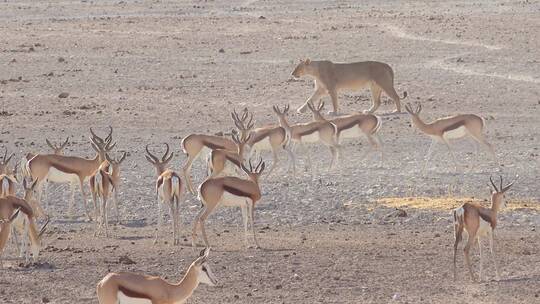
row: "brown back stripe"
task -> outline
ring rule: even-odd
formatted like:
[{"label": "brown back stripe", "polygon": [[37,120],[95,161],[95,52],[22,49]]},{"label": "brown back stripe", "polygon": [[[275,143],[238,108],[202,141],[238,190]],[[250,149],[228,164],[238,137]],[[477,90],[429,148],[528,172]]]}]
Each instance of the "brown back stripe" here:
[{"label": "brown back stripe", "polygon": [[139,292],[134,291],[129,289],[125,287],[120,285],[121,286],[118,286],[119,291],[120,291],[127,296],[133,298],[143,298],[152,301],[152,299],[149,295]]},{"label": "brown back stripe", "polygon": [[72,174],[77,174],[78,176],[79,172],[75,169],[73,169],[63,165],[64,164],[58,163],[52,163],[51,166],[60,171],[65,173]]},{"label": "brown back stripe", "polygon": [[338,132],[340,132],[340,131],[349,129],[355,125],[358,125],[359,124],[359,120],[354,120],[349,123],[345,125],[338,127]]},{"label": "brown back stripe", "polygon": [[490,224],[490,226],[493,226],[492,219],[489,214],[485,212],[481,209],[478,210],[480,216],[482,219]]},{"label": "brown back stripe", "polygon": [[252,144],[256,143],[262,140],[268,136],[270,136],[269,135],[273,129],[268,129],[270,130],[265,130],[261,132],[260,132],[254,136],[249,140],[249,143]]},{"label": "brown back stripe", "polygon": [[458,128],[464,125],[464,120],[460,120],[449,126],[444,129],[443,128],[443,132],[447,132]]},{"label": "brown back stripe", "polygon": [[240,166],[240,164],[238,160],[239,159],[234,158],[236,157],[232,157],[228,154],[226,154],[226,159],[231,162],[238,166]]},{"label": "brown back stripe", "polygon": [[217,145],[212,143],[212,142],[207,141],[203,141],[203,144],[209,148],[213,150],[220,149],[225,149],[225,147],[221,145]]},{"label": "brown back stripe", "polygon": [[247,198],[251,198],[251,194],[242,191],[242,190],[232,187],[225,185],[224,186],[224,190],[236,196],[247,197]]},{"label": "brown back stripe", "polygon": [[308,135],[314,133],[318,131],[318,128],[314,128],[310,129],[300,133],[298,133],[299,136],[303,136]]}]

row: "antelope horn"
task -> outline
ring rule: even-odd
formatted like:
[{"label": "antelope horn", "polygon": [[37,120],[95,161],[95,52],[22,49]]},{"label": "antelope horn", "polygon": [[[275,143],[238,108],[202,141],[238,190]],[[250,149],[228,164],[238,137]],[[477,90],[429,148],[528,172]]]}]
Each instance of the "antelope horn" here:
[{"label": "antelope horn", "polygon": [[9,223],[13,222],[20,212],[21,208],[20,206],[19,208],[17,208],[15,212],[11,215],[8,221],[8,223]]},{"label": "antelope horn", "polygon": [[168,143],[165,143],[166,147],[166,150],[162,158],[162,162],[164,162],[168,155],[170,149]]},{"label": "antelope horn", "polygon": [[46,138],[45,140],[47,145],[51,148],[55,150],[57,148]]},{"label": "antelope horn", "polygon": [[122,156],[117,163],[119,163],[119,164],[123,162],[127,155],[127,152],[124,151]]},{"label": "antelope horn", "polygon": [[242,121],[245,121],[247,119],[249,112],[246,106],[243,110],[242,117]]},{"label": "antelope horn", "polygon": [[519,176],[518,174],[515,179],[509,184],[503,188],[502,188],[501,192],[505,192],[512,187],[513,184],[518,180]]},{"label": "antelope horn", "polygon": [[60,148],[62,148],[62,149],[66,147],[69,141],[69,137],[67,137],[63,144],[62,144]]},{"label": "antelope horn", "polygon": [[492,179],[491,175],[490,178],[491,185],[492,185],[496,192],[500,192],[498,188],[497,190],[497,187]]},{"label": "antelope horn", "polygon": [[91,126],[90,128],[90,132],[92,136],[91,140],[95,142],[97,144],[104,144],[103,139],[102,139],[94,133],[93,129],[92,128]]},{"label": "antelope horn", "polygon": [[105,141],[109,141],[109,143],[112,139],[112,136],[113,130],[112,126],[109,126],[109,133],[105,139]]},{"label": "antelope horn", "polygon": [[50,220],[50,219],[47,215],[46,221],[40,230],[40,233],[39,231],[38,237],[41,237],[45,231],[46,228]]},{"label": "antelope horn", "polygon": [[146,152],[147,152],[148,156],[154,160],[154,162],[159,162],[159,159],[149,151],[149,145],[147,144],[145,148]]},{"label": "antelope horn", "polygon": [[284,113],[288,112],[289,110],[289,104],[287,104],[284,108]]}]

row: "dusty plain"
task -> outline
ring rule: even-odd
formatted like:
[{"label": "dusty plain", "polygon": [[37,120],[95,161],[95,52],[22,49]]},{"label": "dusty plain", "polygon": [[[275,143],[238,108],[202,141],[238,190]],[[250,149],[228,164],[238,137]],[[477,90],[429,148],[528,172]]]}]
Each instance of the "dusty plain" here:
[{"label": "dusty plain", "polygon": [[[110,271],[133,271],[159,275],[176,282],[195,255],[189,245],[191,224],[200,204],[191,194],[182,205],[181,246],[170,246],[169,225],[159,245],[152,246],[156,215],[153,168],[144,160],[144,144],[171,143],[176,155],[172,165],[179,170],[186,159],[179,146],[182,138],[192,132],[214,133],[231,131],[230,110],[246,107],[253,111],[258,125],[277,122],[270,106],[290,104],[295,109],[312,93],[311,80],[290,80],[290,73],[299,59],[306,57],[344,62],[370,60],[387,61],[395,70],[397,92],[409,91],[408,103],[422,102],[425,120],[457,113],[477,113],[486,118],[488,136],[502,164],[500,172],[483,150],[476,160],[471,140],[457,141],[453,147],[460,163],[457,172],[445,147],[438,146],[425,178],[421,170],[430,139],[411,127],[408,114],[387,115],[394,107],[387,104],[379,109],[384,119],[381,131],[385,152],[384,162],[374,154],[360,161],[366,140],[347,141],[343,161],[338,169],[328,172],[329,154],[325,147],[310,148],[317,170],[314,180],[304,170],[302,154],[296,179],[285,171],[286,155],[281,155],[282,167],[262,182],[263,198],[256,211],[257,231],[263,250],[244,249],[240,210],[221,209],[211,217],[207,225],[212,245],[211,265],[222,285],[218,287],[199,286],[188,303],[540,303],[539,166],[540,106],[540,1],[523,1],[91,1],[7,1],[0,4],[0,141],[20,158],[27,152],[46,152],[45,137],[57,142],[69,135],[68,155],[94,156],[88,140],[90,126],[103,135],[111,124],[118,150],[130,153],[122,168],[121,208],[123,224],[113,223],[113,238],[93,237],[93,224],[85,221],[78,193],[75,219],[66,215],[68,195],[67,186],[50,186],[49,200],[52,219],[38,265],[23,265],[11,244],[3,255],[5,265],[0,271],[0,303],[97,303],[95,284]],[[520,179],[508,194],[509,206],[499,217],[497,255],[503,280],[495,281],[492,260],[485,259],[485,277],[481,283],[470,283],[459,255],[459,281],[453,282],[451,268],[453,235],[450,210],[473,198],[488,205],[488,176],[501,173],[509,179],[519,173]],[[370,107],[370,91],[340,93],[343,112],[359,111]],[[194,167],[193,176],[198,183],[204,178],[205,168],[200,160]],[[308,121],[312,115],[293,113],[292,121]],[[406,217],[398,217],[395,207],[405,211]],[[473,249],[476,271],[478,268],[477,248]]]}]

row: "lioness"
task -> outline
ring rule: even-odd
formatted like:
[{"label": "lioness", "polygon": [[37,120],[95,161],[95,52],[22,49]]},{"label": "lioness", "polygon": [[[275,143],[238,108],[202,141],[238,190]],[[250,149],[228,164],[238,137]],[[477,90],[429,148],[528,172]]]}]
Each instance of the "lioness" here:
[{"label": "lioness", "polygon": [[[346,89],[360,89],[370,85],[373,98],[373,104],[370,109],[363,112],[372,113],[376,111],[380,105],[381,95],[383,91],[395,102],[396,106],[395,112],[401,112],[400,98],[393,87],[394,79],[394,74],[392,68],[388,65],[382,62],[370,61],[350,63],[334,63],[330,61],[313,61],[306,59],[298,64],[292,73],[292,77],[299,78],[307,74],[315,79],[315,91],[297,111],[298,113],[302,113],[306,110],[308,103],[314,104],[323,96],[330,95],[334,110],[328,113],[335,115],[338,113],[338,100],[337,95],[339,90]],[[404,92],[402,99],[407,97],[407,92]]]}]

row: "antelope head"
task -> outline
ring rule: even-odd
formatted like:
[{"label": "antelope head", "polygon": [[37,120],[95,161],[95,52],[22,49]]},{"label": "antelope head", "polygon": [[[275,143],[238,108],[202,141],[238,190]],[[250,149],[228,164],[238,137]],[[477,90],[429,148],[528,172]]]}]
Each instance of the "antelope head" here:
[{"label": "antelope head", "polygon": [[166,142],[165,144],[166,148],[165,152],[161,158],[161,160],[156,156],[149,151],[149,145],[146,145],[146,153],[145,157],[155,168],[158,176],[166,170],[169,163],[173,157],[175,152],[171,152],[169,155],[169,150],[170,150],[169,146]]},{"label": "antelope head", "polygon": [[105,139],[102,138],[98,136],[93,132],[92,128],[90,128],[90,132],[92,136],[93,137],[90,137],[92,148],[99,154],[100,162],[106,161],[105,160],[105,155],[106,153],[111,151],[116,145],[116,143],[112,143],[112,137],[113,129],[110,125],[109,128],[109,133]]},{"label": "antelope head", "polygon": [[516,176],[516,178],[510,183],[503,187],[503,177],[499,175],[500,179],[500,184],[498,188],[490,175],[490,181],[493,188],[493,193],[492,191],[491,199],[493,207],[497,209],[497,210],[501,209],[505,207],[505,192],[509,190],[517,180],[520,176]]},{"label": "antelope head", "polygon": [[69,137],[67,137],[65,141],[60,145],[56,145],[52,143],[47,139],[44,140],[46,140],[46,144],[52,149],[54,154],[57,155],[64,155],[63,150],[67,145],[69,141]]},{"label": "antelope head", "polygon": [[250,179],[251,180],[257,184],[258,184],[259,179],[263,172],[265,168],[265,162],[263,162],[262,158],[261,158],[257,165],[253,166],[251,159],[248,160],[249,170],[242,162],[241,166],[243,171],[247,174]]}]

